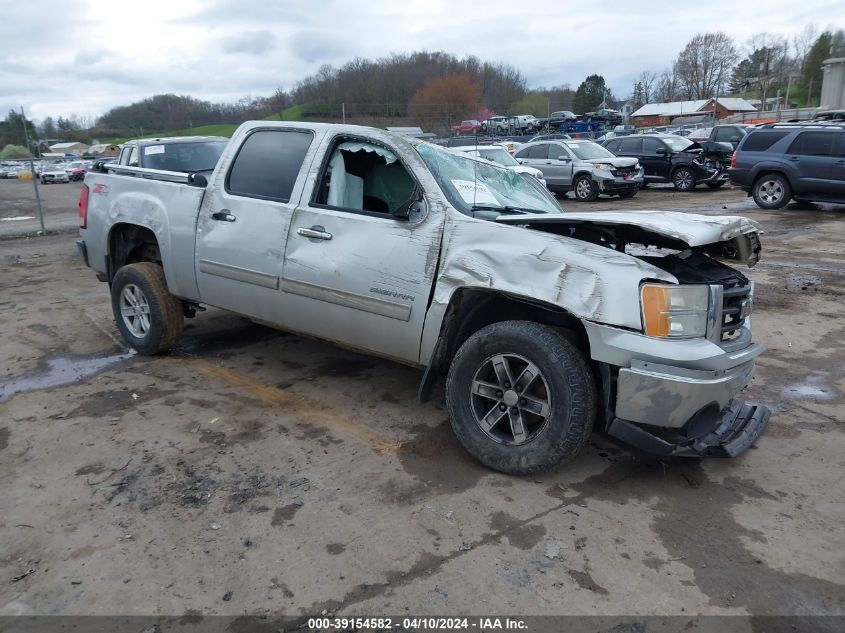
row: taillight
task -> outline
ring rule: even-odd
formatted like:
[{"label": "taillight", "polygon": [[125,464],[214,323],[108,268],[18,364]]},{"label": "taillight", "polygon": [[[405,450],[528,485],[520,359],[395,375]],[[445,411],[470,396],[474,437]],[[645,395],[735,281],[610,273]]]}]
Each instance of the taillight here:
[{"label": "taillight", "polygon": [[737,165],[737,151],[735,150],[732,155],[730,166],[730,167],[735,168]]},{"label": "taillight", "polygon": [[80,191],[80,197],[78,205],[79,209],[79,216],[80,220],[79,224],[79,228],[83,229],[87,229],[87,212],[89,189],[87,185],[83,185]]}]

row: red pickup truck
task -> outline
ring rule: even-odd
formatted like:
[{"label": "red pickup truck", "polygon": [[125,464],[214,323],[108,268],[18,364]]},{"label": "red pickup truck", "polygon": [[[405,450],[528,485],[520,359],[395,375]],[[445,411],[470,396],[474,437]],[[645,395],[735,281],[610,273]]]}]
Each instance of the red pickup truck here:
[{"label": "red pickup truck", "polygon": [[463,120],[460,124],[452,126],[451,130],[454,136],[473,134],[480,132],[482,128],[481,123],[477,120]]}]

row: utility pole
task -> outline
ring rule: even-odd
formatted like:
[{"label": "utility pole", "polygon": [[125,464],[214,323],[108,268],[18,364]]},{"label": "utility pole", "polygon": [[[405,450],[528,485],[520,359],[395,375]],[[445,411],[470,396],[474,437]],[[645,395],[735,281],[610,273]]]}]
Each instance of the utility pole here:
[{"label": "utility pole", "polygon": [[29,143],[28,132],[24,110],[23,106],[21,106],[21,118],[23,126],[25,137],[25,146],[28,152],[30,151],[30,147]]},{"label": "utility pole", "polygon": [[[41,235],[46,233],[43,215],[43,210],[41,202],[40,195],[38,188],[38,179],[34,167],[34,162],[32,158],[30,158],[30,170],[37,204],[39,221],[41,229]],[[23,106],[21,106],[21,116],[24,128],[26,148],[29,153],[29,145],[28,132],[26,124],[26,120]]]}]

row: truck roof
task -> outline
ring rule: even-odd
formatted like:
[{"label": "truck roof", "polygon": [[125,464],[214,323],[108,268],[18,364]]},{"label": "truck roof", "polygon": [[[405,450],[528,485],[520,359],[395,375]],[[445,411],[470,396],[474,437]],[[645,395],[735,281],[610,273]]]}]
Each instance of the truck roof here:
[{"label": "truck roof", "polygon": [[133,139],[124,143],[124,145],[137,143],[137,144],[160,143],[200,142],[228,141],[228,138],[220,136],[179,136],[177,137],[161,137],[137,139]]}]

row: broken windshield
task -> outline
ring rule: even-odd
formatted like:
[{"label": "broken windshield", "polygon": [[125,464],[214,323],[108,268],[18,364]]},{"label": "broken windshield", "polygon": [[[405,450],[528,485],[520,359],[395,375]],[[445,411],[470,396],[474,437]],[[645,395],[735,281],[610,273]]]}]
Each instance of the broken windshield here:
[{"label": "broken windshield", "polygon": [[427,165],[440,186],[454,207],[464,214],[471,215],[478,209],[498,210],[502,213],[524,212],[541,213],[561,213],[561,209],[552,195],[537,180],[530,177],[525,178],[515,171],[503,168],[483,160],[448,151],[428,143],[417,144],[416,149]]}]

